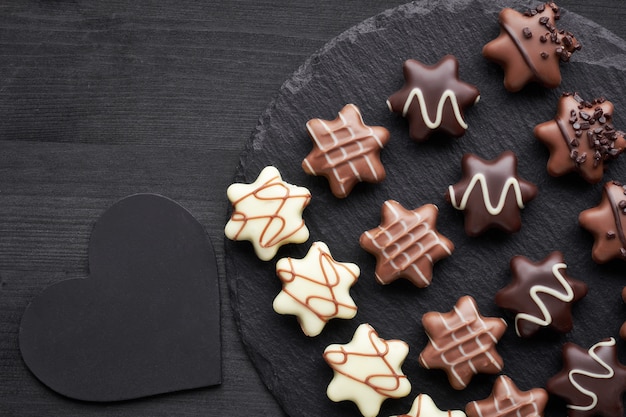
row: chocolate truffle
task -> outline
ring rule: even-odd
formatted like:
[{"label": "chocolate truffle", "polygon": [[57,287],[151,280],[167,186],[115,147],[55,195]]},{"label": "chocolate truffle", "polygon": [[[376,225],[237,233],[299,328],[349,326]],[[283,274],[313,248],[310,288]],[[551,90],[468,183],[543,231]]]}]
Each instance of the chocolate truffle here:
[{"label": "chocolate truffle", "polygon": [[612,117],[614,108],[611,102],[602,98],[595,99],[590,102],[585,100],[577,93],[564,93],[559,101],[557,113],[554,119],[537,125],[534,129],[534,135],[547,146],[550,152],[550,157],[546,167],[549,174],[556,177],[564,175],[570,172],[578,172],[588,183],[596,183],[602,180],[606,162],[618,157],[626,147],[626,140],[623,132],[615,130],[612,124]]},{"label": "chocolate truffle", "polygon": [[548,88],[555,88],[561,84],[560,62],[567,62],[575,51],[580,50],[581,46],[572,33],[556,29],[555,23],[560,17],[560,9],[554,2],[539,5],[523,14],[509,8],[504,9],[499,13],[500,33],[498,37],[485,45],[482,52],[484,57],[502,66],[505,72],[504,85],[507,90],[513,92],[520,91],[528,82],[537,82]]},{"label": "chocolate truffle", "polygon": [[338,113],[338,117],[333,120],[313,119],[308,121],[306,125],[308,133],[313,142],[313,149],[302,162],[302,168],[307,174],[324,176],[328,179],[332,193],[339,198],[346,198],[358,182],[380,183],[386,176],[385,170],[380,160],[380,151],[389,142],[390,134],[387,129],[377,126],[371,127],[364,124],[360,110],[353,104],[348,104]]},{"label": "chocolate truffle", "polygon": [[409,131],[410,138],[419,142],[427,140],[432,133],[439,131],[453,137],[459,137],[463,135],[468,127],[464,119],[464,109],[478,102],[480,95],[477,87],[459,80],[458,62],[454,56],[447,55],[432,67],[412,59],[405,61],[403,68],[405,84],[401,89],[389,97],[387,103],[390,110],[407,118],[410,126]]},{"label": "chocolate truffle", "polygon": [[495,300],[498,306],[515,312],[515,329],[518,336],[523,337],[529,337],[533,335],[541,328],[548,327],[563,333],[569,332],[573,326],[571,311],[572,304],[585,296],[588,290],[586,284],[581,281],[569,277],[566,273],[567,266],[561,252],[555,251],[539,262],[533,262],[524,256],[516,256],[511,259],[512,282],[496,293]]},{"label": "chocolate truffle", "polygon": [[521,227],[520,209],[524,208],[525,204],[535,198],[538,188],[533,184],[518,177],[517,172],[517,159],[514,153],[510,151],[505,151],[494,160],[486,161],[472,154],[466,154],[462,159],[462,179],[454,185],[449,186],[446,197],[453,207],[464,212],[465,216],[465,230],[468,236],[477,236],[491,228],[495,228],[511,233],[519,231]]},{"label": "chocolate truffle", "polygon": [[413,210],[407,210],[399,203],[393,200],[388,200],[382,205],[381,224],[377,227],[363,233],[360,238],[361,247],[375,256],[377,261],[375,273],[375,277],[380,284],[388,284],[399,278],[405,278],[421,289],[431,284],[432,278],[433,263],[451,255],[454,249],[453,243],[437,231],[436,226],[438,208],[432,204],[427,204]]},{"label": "chocolate truffle", "polygon": [[595,416],[614,417],[623,417],[622,395],[626,388],[626,368],[618,361],[616,343],[615,339],[609,338],[597,343],[588,350],[584,349],[573,343],[566,343],[563,347],[563,369],[556,375],[547,381],[547,389],[550,393],[563,398],[567,401],[568,417],[591,417]]},{"label": "chocolate truffle", "polygon": [[626,261],[626,231],[623,229],[626,224],[626,187],[616,181],[609,181],[604,186],[601,200],[598,206],[582,211],[579,216],[579,223],[582,227],[591,232],[595,240],[592,249],[592,259],[597,263],[605,263],[613,259],[620,259]]}]

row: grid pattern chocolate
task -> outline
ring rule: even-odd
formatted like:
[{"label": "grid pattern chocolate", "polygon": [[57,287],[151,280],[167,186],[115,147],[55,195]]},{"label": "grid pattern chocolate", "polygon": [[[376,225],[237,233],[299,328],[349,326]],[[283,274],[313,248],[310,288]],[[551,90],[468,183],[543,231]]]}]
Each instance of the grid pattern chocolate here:
[{"label": "grid pattern chocolate", "polygon": [[363,233],[360,239],[360,243],[363,248],[377,257],[377,262],[375,274],[377,280],[382,284],[387,284],[403,276],[419,287],[426,287],[431,283],[433,263],[452,254],[454,247],[453,243],[436,231],[435,224],[438,211],[436,206],[428,204],[411,211],[407,210],[399,203],[390,199],[382,205],[382,223],[378,227]]},{"label": "grid pattern chocolate", "polygon": [[466,407],[466,412],[468,417],[542,417],[548,398],[548,393],[543,389],[537,388],[527,391],[520,391],[509,377],[502,375],[496,379],[491,395],[483,400],[470,402]]},{"label": "grid pattern chocolate", "polygon": [[480,373],[497,374],[503,367],[503,362],[495,347],[507,327],[506,322],[498,318],[486,318],[479,314],[474,298],[465,295],[458,300],[453,310],[447,313],[431,312],[424,314],[422,321],[430,342],[421,353],[419,359],[421,365],[427,368],[443,369],[448,375],[449,381],[454,389],[464,389],[475,374]]},{"label": "grid pattern chocolate", "polygon": [[380,151],[389,140],[390,135],[387,129],[377,126],[371,127],[364,124],[360,111],[354,104],[348,104],[338,113],[338,117],[334,120],[330,121],[319,119],[313,119],[307,122],[307,130],[314,143],[314,148],[302,162],[302,167],[307,174],[325,176],[329,181],[332,193],[338,198],[345,198],[357,183],[362,181],[374,183],[382,182],[386,175],[385,170],[379,158]]}]

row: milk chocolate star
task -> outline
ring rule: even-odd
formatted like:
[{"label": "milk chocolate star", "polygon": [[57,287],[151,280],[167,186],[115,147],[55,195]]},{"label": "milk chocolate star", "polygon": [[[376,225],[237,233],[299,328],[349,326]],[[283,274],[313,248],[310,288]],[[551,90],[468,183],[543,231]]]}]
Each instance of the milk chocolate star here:
[{"label": "milk chocolate star", "polygon": [[598,206],[582,211],[579,216],[579,224],[584,228],[591,232],[595,240],[592,249],[592,259],[597,263],[605,263],[613,259],[620,259],[626,261],[626,187],[617,181],[606,182],[604,186],[601,200]]},{"label": "milk chocolate star", "polygon": [[496,39],[486,44],[483,49],[483,56],[492,61],[502,66],[505,72],[504,85],[507,90],[513,92],[520,91],[528,82],[537,82],[548,88],[555,88],[561,84],[560,62],[568,62],[573,52],[582,48],[580,44],[571,33],[558,30],[554,22],[560,18],[560,11],[554,2],[539,5],[523,14],[509,8],[504,9],[499,13],[500,33]]},{"label": "milk chocolate star", "polygon": [[443,369],[447,374],[451,386],[456,389],[464,389],[476,373],[496,374],[502,370],[503,362],[495,347],[499,340],[503,335],[507,326],[506,322],[499,318],[489,318],[481,316],[477,308],[475,300],[469,296],[464,296],[458,300],[453,310],[447,313],[431,312],[424,314],[422,322],[430,341],[419,357],[420,364],[426,368]]},{"label": "milk chocolate star", "polygon": [[553,176],[561,176],[570,172],[577,171],[588,183],[596,183],[602,180],[605,168],[605,162],[616,158],[626,149],[626,140],[623,132],[615,130],[612,124],[613,104],[603,98],[597,98],[590,102],[583,99],[576,93],[564,93],[559,102],[556,118],[538,125],[534,129],[535,136],[549,148],[550,156],[547,166],[548,173]]},{"label": "milk chocolate star", "polygon": [[462,136],[468,127],[464,119],[464,110],[479,101],[480,95],[478,89],[474,86],[459,80],[458,67],[458,62],[454,56],[446,55],[435,66],[429,66],[412,59],[405,61],[403,68],[405,86],[388,98],[387,103],[390,110],[407,118],[410,126],[409,133],[410,138],[418,142],[427,140],[432,133],[440,131],[454,137]]},{"label": "milk chocolate star", "polygon": [[525,204],[535,198],[537,191],[537,187],[531,183],[518,177],[517,172],[517,157],[510,151],[505,151],[494,160],[486,161],[472,154],[465,154],[462,160],[462,178],[457,184],[449,186],[445,197],[456,209],[465,212],[465,231],[470,236],[477,236],[491,228],[498,228],[510,234],[519,231],[521,227],[520,209],[524,208]]},{"label": "milk chocolate star", "polygon": [[381,149],[388,143],[390,136],[389,131],[382,127],[371,127],[364,124],[360,111],[354,104],[347,104],[338,114],[337,118],[331,121],[320,119],[313,119],[307,122],[307,130],[314,144],[313,149],[302,162],[302,167],[307,174],[325,176],[328,180],[333,194],[339,198],[346,198],[358,182],[378,183],[384,180],[386,173],[379,157]]},{"label": "milk chocolate star", "polygon": [[422,288],[427,286],[432,282],[433,263],[450,255],[454,249],[453,243],[436,230],[436,223],[438,212],[436,205],[428,204],[413,210],[407,210],[399,203],[393,200],[388,200],[382,205],[382,220],[379,226],[363,233],[360,238],[361,247],[376,257],[377,262],[375,276],[378,282],[382,284],[388,284],[399,278],[406,278],[418,287]]},{"label": "milk chocolate star", "polygon": [[551,393],[563,398],[567,401],[568,417],[591,417],[595,416],[614,417],[623,417],[622,395],[626,388],[626,368],[617,359],[616,339],[609,338],[595,344],[588,351],[572,343],[566,343],[563,347],[563,369],[556,375],[547,381],[547,390]]},{"label": "milk chocolate star", "polygon": [[569,332],[573,327],[571,311],[572,304],[587,295],[587,285],[581,281],[569,277],[565,272],[567,267],[565,263],[561,252],[555,251],[543,260],[536,263],[523,256],[516,256],[511,259],[512,280],[510,284],[497,292],[495,299],[497,306],[516,312],[515,321],[515,328],[519,337],[529,337],[535,334],[541,327],[548,327],[563,333]]},{"label": "milk chocolate star", "polygon": [[466,412],[468,417],[507,417],[511,416],[522,417],[542,417],[548,399],[548,393],[543,389],[539,388],[535,388],[528,391],[521,391],[508,376],[502,375],[496,379],[491,395],[483,400],[470,402],[466,407]]}]

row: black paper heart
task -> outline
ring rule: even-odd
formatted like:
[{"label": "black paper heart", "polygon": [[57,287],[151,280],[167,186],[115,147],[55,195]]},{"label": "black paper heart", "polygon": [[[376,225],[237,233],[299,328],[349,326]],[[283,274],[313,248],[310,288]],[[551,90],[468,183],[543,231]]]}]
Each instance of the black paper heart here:
[{"label": "black paper heart", "polygon": [[221,356],[218,278],[214,252],[203,227],[189,212],[173,201],[159,195],[137,194],[119,201],[103,214],[94,227],[89,246],[90,277],[86,279],[72,279],[50,286],[29,305],[22,318],[19,339],[22,357],[35,376],[54,391],[72,398],[90,401],[117,401],[218,384],[221,380]]}]

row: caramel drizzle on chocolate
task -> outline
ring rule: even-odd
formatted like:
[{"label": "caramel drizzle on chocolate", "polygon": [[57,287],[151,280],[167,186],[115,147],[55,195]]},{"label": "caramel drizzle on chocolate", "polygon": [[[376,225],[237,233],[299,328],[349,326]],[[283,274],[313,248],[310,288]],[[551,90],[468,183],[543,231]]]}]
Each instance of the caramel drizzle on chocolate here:
[{"label": "caramel drizzle on chocolate", "polygon": [[618,203],[614,197],[610,189],[611,186],[617,186],[617,184],[612,183],[608,183],[605,187],[605,192],[609,201],[612,211],[614,219],[616,226],[618,238],[619,238],[622,245],[622,248],[626,247],[626,236],[624,233],[623,227],[620,214]]},{"label": "caramel drizzle on chocolate", "polygon": [[594,409],[598,402],[598,397],[596,393],[584,387],[578,382],[576,381],[575,376],[578,375],[588,378],[601,379],[611,379],[615,374],[613,368],[600,358],[595,351],[601,346],[610,347],[616,344],[614,337],[609,339],[599,342],[592,346],[588,351],[589,356],[599,365],[606,370],[606,373],[599,373],[575,368],[569,371],[568,378],[571,384],[581,393],[587,396],[592,400],[590,405],[584,406],[568,404],[567,407],[574,410],[583,411],[588,411]]},{"label": "caramel drizzle on chocolate", "polygon": [[[390,393],[400,388],[401,381],[407,379],[406,375],[396,373],[391,364],[386,357],[390,352],[389,342],[379,337],[373,328],[368,328],[368,337],[373,353],[357,352],[352,352],[346,351],[344,346],[339,346],[339,350],[325,350],[324,357],[332,367],[334,371],[346,377],[369,387],[380,395],[393,398]],[[352,357],[365,358],[382,362],[389,373],[370,374],[363,379],[339,369],[340,366],[347,364]],[[341,361],[330,361],[330,355],[335,356],[339,356],[343,358]],[[382,343],[383,349],[378,349]]]},{"label": "caramel drizzle on chocolate", "polygon": [[449,190],[450,200],[454,208],[458,210],[465,210],[469,198],[477,183],[480,184],[484,205],[489,214],[493,216],[500,214],[504,208],[510,188],[512,187],[514,191],[517,204],[520,209],[524,209],[524,203],[519,181],[513,177],[509,177],[504,184],[496,206],[493,205],[489,195],[488,182],[484,174],[477,172],[472,178],[462,197],[460,202],[457,202],[453,185],[449,186]]},{"label": "caramel drizzle on chocolate", "polygon": [[[298,198],[303,200],[302,207],[306,206],[310,200],[310,194],[292,194],[292,190],[283,183],[279,176],[274,176],[264,183],[258,188],[235,201],[232,204],[235,209],[232,214],[231,221],[238,222],[242,222],[241,226],[233,238],[236,241],[250,221],[262,220],[266,219],[266,223],[259,237],[259,243],[263,248],[271,247],[288,238],[294,235],[306,225],[302,219],[299,226],[295,227],[286,234],[282,234],[286,230],[287,221],[281,214],[288,200]],[[237,204],[251,197],[253,197],[262,202],[280,202],[277,207],[273,212],[256,216],[249,216],[245,213],[236,209]],[[277,187],[283,191],[279,197],[263,196],[263,192]],[[280,226],[276,232],[268,237],[265,236],[277,221]]]},{"label": "caramel drizzle on chocolate", "polygon": [[[384,227],[379,226],[377,234],[373,235],[368,230],[364,234],[369,238],[385,259],[384,263],[388,264],[395,270],[400,272],[412,268],[418,275],[425,285],[429,285],[430,281],[417,265],[418,258],[426,257],[433,265],[433,259],[430,254],[438,245],[450,256],[452,252],[449,247],[440,239],[438,235],[429,225],[420,214],[412,211],[412,218],[402,217],[394,205],[387,201],[383,205],[394,215],[394,220]],[[399,233],[393,233],[392,229],[400,229]]]},{"label": "caramel drizzle on chocolate", "polygon": [[[339,313],[340,308],[356,311],[356,306],[339,302],[335,295],[335,289],[340,283],[342,275],[346,273],[352,278],[352,282],[356,282],[358,278],[351,270],[344,265],[335,261],[329,253],[317,248],[318,254],[318,261],[323,274],[321,281],[317,276],[310,276],[299,272],[294,267],[292,258],[287,258],[289,262],[289,269],[278,269],[277,272],[284,284],[291,283],[297,280],[303,280],[314,285],[318,290],[316,294],[308,296],[303,300],[294,293],[289,291],[284,286],[283,291],[300,304],[304,306],[317,316],[321,320],[325,322],[334,317]],[[329,304],[333,305],[334,311],[328,315],[321,312],[322,308],[317,309],[313,306],[313,302],[319,303],[321,300],[325,306]],[[322,296],[325,292],[329,295],[326,297]]]},{"label": "caramel drizzle on chocolate", "polygon": [[552,274],[562,286],[565,292],[563,293],[554,288],[543,285],[535,285],[530,290],[530,296],[541,312],[543,318],[526,313],[520,313],[516,315],[515,320],[516,334],[521,337],[518,327],[519,320],[525,320],[540,326],[546,326],[552,323],[552,317],[549,310],[544,302],[538,295],[542,293],[553,297],[563,302],[571,302],[574,298],[574,291],[560,271],[567,268],[566,263],[557,263],[552,266]]}]

